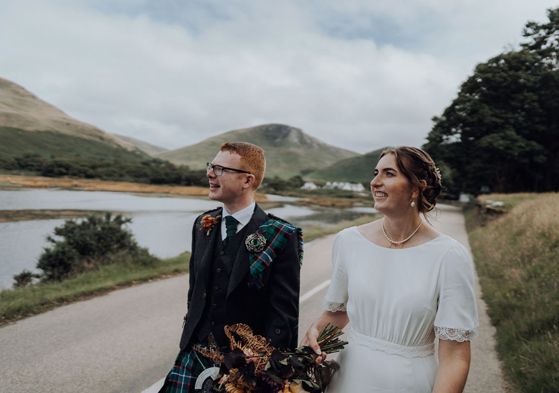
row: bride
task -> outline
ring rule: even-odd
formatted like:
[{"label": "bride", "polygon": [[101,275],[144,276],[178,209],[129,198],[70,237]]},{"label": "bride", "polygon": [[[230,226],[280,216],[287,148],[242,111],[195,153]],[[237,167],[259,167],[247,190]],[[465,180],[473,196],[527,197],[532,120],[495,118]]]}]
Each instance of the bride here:
[{"label": "bride", "polygon": [[[342,327],[351,322],[348,334],[349,345],[339,354],[338,361],[341,366],[328,387],[327,393],[462,392],[467,378],[470,362],[470,340],[477,336],[478,320],[474,294],[474,276],[472,260],[466,248],[455,240],[440,233],[424,222],[421,217],[434,208],[441,189],[440,175],[431,157],[421,149],[410,147],[397,147],[384,151],[375,169],[371,187],[377,210],[384,214],[384,218],[358,227],[349,228],[337,234],[332,251],[333,277],[322,307],[326,311],[312,324],[301,344],[310,346],[319,354],[318,363],[326,357],[321,354],[316,340],[320,331],[328,323]],[[435,356],[434,345],[435,337],[439,337],[438,362]]]}]

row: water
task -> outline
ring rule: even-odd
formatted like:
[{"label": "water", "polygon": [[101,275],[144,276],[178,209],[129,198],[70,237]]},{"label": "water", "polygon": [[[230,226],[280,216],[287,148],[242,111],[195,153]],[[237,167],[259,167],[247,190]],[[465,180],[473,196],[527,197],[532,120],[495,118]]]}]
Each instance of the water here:
[{"label": "water", "polygon": [[[133,220],[128,226],[133,233],[138,244],[149,249],[151,253],[161,258],[173,257],[191,249],[191,235],[193,222],[200,213],[218,207],[220,203],[205,198],[173,197],[107,192],[72,191],[53,189],[28,189],[0,190],[0,210],[47,209],[53,210],[66,209],[121,212]],[[53,233],[54,228],[64,223],[63,219],[52,219],[16,222],[0,223],[0,288],[11,288],[13,281],[12,276],[19,273],[24,269],[34,271],[38,258],[44,247],[49,247],[46,236]],[[299,226],[312,224],[325,225],[333,224],[341,219],[350,219],[360,214],[361,209],[375,209],[369,208],[339,209],[314,208],[285,204],[281,207],[266,210]],[[286,199],[272,197],[275,201],[292,202],[292,198]]]}]

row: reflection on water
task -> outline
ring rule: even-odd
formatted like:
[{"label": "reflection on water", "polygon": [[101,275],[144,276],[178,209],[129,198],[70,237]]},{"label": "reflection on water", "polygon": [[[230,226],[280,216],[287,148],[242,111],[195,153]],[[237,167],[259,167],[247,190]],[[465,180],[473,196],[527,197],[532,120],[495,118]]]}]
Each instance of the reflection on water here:
[{"label": "reflection on water", "polygon": [[208,199],[181,197],[165,197],[155,198],[138,194],[132,194],[98,191],[94,192],[82,191],[73,191],[53,189],[18,189],[14,190],[0,190],[0,209],[5,210],[36,209],[50,209],[54,210],[65,209],[88,210],[123,211],[129,212],[150,211],[204,211],[214,208],[219,204]]},{"label": "reflection on water", "polygon": [[[0,210],[43,209],[57,210],[62,209],[118,211],[132,218],[132,222],[128,225],[139,245],[147,247],[152,254],[162,258],[173,257],[191,249],[191,238],[193,221],[200,213],[218,207],[220,203],[206,199],[182,197],[155,197],[148,195],[102,192],[71,191],[52,189],[26,189],[22,190],[0,190]],[[0,288],[10,288],[13,282],[12,276],[26,269],[33,271],[43,248],[51,246],[46,240],[46,236],[53,233],[54,228],[63,224],[64,220],[38,220],[18,222],[0,223]],[[314,208],[286,204],[281,207],[269,209],[268,212],[285,219],[298,226],[314,224],[329,225],[336,223],[343,219],[352,219],[359,215],[363,208],[346,209]]]}]

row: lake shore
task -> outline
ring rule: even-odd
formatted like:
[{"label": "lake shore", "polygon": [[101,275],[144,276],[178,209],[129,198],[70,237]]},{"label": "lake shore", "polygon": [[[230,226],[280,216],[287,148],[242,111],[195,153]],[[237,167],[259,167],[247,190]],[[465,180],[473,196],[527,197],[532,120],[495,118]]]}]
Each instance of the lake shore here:
[{"label": "lake shore", "polygon": [[[31,221],[38,220],[65,219],[72,219],[85,217],[91,214],[99,213],[99,211],[89,210],[49,210],[43,209],[35,210],[26,209],[22,210],[0,210],[0,223],[9,222]],[[112,215],[123,214],[122,212],[114,212],[113,210]]]},{"label": "lake shore", "polygon": [[[30,176],[0,175],[0,188],[59,188],[68,190],[95,191],[160,194],[183,196],[207,197],[209,190],[207,187],[183,186],[174,186],[156,185],[136,183],[104,181],[91,179],[78,179],[39,177]],[[256,193],[255,198],[257,203],[269,202],[268,198],[264,194]]]}]

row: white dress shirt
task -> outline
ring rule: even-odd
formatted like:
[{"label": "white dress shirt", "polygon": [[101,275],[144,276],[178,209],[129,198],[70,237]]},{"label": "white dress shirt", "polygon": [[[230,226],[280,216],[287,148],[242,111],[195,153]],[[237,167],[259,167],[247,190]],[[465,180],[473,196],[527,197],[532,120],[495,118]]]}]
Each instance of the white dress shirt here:
[{"label": "white dress shirt", "polygon": [[[237,233],[245,226],[246,226],[252,217],[255,207],[255,202],[253,201],[251,205],[231,215],[238,221],[236,233]],[[222,210],[221,228],[222,240],[226,240],[227,234],[225,222],[225,218],[231,214],[224,208]]]}]

